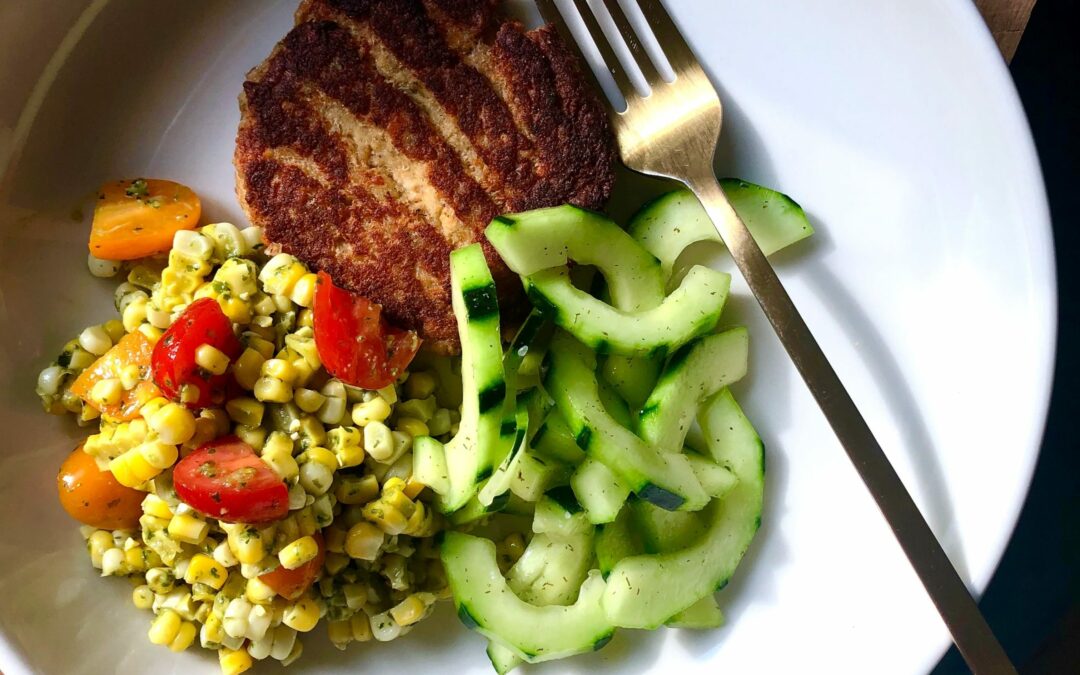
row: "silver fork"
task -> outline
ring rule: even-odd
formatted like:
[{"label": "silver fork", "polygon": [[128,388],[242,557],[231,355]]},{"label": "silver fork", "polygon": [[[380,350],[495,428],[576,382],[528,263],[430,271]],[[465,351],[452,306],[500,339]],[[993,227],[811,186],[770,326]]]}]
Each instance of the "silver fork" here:
[{"label": "silver fork", "polygon": [[[664,81],[617,0],[602,0],[651,92],[643,96],[637,92],[586,0],[572,0],[627,105],[623,112],[610,111],[624,165],[641,173],[678,180],[694,192],[703,204],[739,269],[838,438],[880,508],[968,664],[976,675],[1012,674],[1016,672],[975,603],[772,268],[726,198],[714,175],[713,162],[722,123],[722,106],[719,95],[659,0],[636,0],[676,76],[671,83]],[[568,46],[578,48],[554,0],[537,0],[542,16],[559,30]],[[583,72],[592,74],[579,49]]]}]

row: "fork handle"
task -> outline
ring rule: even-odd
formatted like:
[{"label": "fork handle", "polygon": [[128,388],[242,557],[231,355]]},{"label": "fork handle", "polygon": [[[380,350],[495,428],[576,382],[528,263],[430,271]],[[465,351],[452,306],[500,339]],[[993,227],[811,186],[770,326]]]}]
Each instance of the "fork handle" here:
[{"label": "fork handle", "polygon": [[710,168],[683,182],[698,196],[742,274],[840,442],[874,498],[948,628],[961,654],[976,675],[1015,675],[1016,671],[979,610],[977,605],[887,458],[884,452],[762,252],[728,201]]}]

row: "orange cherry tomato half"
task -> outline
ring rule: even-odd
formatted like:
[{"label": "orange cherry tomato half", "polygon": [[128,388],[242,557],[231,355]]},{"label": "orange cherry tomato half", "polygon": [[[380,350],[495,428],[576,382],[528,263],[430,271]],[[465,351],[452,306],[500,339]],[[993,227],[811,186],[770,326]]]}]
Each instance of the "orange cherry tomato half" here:
[{"label": "orange cherry tomato half", "polygon": [[198,225],[201,214],[201,201],[190,188],[171,180],[139,179],[107,182],[99,191],[94,213],[89,243],[90,253],[99,258],[111,260],[130,260],[167,252],[171,247],[174,235],[178,230],[193,229]]},{"label": "orange cherry tomato half", "polygon": [[381,314],[381,306],[367,299],[336,286],[328,274],[319,271],[314,304],[314,332],[317,347],[324,366],[334,376],[348,384],[371,390],[382,388],[394,382],[407,367],[419,349],[420,341],[415,332],[398,329],[388,324]]},{"label": "orange cherry tomato half", "polygon": [[326,553],[324,539],[320,533],[315,533],[313,537],[318,545],[318,552],[315,558],[296,569],[290,570],[282,566],[258,577],[280,596],[288,600],[294,600],[300,597],[316,580],[322,568]]},{"label": "orange cherry tomato half", "polygon": [[[136,331],[123,336],[114,346],[80,374],[70,387],[70,391],[81,398],[87,404],[99,410],[103,416],[112,421],[129,421],[139,416],[139,408],[146,402],[160,394],[159,389],[148,379],[154,345],[143,333]],[[130,365],[136,365],[144,375],[144,380],[139,382],[134,389],[124,391],[118,404],[104,405],[91,401],[90,393],[94,385],[99,381],[110,378],[120,378],[122,369]]]},{"label": "orange cherry tomato half", "polygon": [[101,471],[93,457],[86,453],[80,444],[62,463],[57,478],[59,500],[64,510],[73,518],[84,524],[105,530],[130,529],[137,527],[142,511],[141,505],[146,493],[124,486],[117,482],[110,471]]},{"label": "orange cherry tomato half", "polygon": [[288,512],[288,490],[283,480],[255,452],[251,446],[234,436],[216,439],[199,448],[179,461],[173,471],[173,484],[178,498],[199,512],[226,522],[256,524],[268,523],[284,518]]}]

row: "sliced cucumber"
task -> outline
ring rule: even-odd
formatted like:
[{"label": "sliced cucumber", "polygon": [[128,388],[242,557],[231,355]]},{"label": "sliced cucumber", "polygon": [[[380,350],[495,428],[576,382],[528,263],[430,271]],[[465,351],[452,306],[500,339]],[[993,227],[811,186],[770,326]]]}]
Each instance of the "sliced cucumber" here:
[{"label": "sliced cucumber", "polygon": [[585,511],[590,522],[596,524],[610,523],[615,520],[632,490],[606,465],[600,461],[589,458],[584,460],[577,468],[571,478],[570,483],[573,491]]},{"label": "sliced cucumber", "polygon": [[599,569],[606,579],[611,571],[619,561],[625,558],[642,554],[645,550],[639,531],[628,505],[611,522],[597,526],[594,545]]},{"label": "sliced cucumber", "polygon": [[685,453],[695,474],[708,494],[714,498],[722,498],[734,487],[738,480],[734,473],[726,467],[700,455],[688,449]]},{"label": "sliced cucumber", "polygon": [[529,412],[526,401],[522,400],[518,402],[516,413],[513,422],[514,429],[511,449],[497,469],[478,492],[477,496],[479,503],[489,507],[495,499],[509,491],[510,487],[524,451],[529,428]]},{"label": "sliced cucumber", "polygon": [[591,536],[593,528],[581,506],[568,486],[560,486],[551,490],[537,502],[532,527],[534,534],[546,534],[557,540],[566,540],[587,533]]},{"label": "sliced cucumber", "polygon": [[511,475],[510,489],[513,494],[527,501],[535,502],[546,492],[552,488],[565,483],[570,479],[572,468],[559,461],[545,458],[528,449],[524,449],[517,461],[517,465]]},{"label": "sliced cucumber", "polygon": [[659,262],[613,221],[600,214],[568,205],[497,217],[486,229],[485,234],[510,268],[519,275],[526,276],[548,269],[566,266],[569,260],[598,268],[604,276],[613,304],[628,312],[651,308],[664,297],[664,283]]},{"label": "sliced cucumber", "polygon": [[[642,208],[631,220],[628,231],[635,240],[660,260],[665,280],[670,278],[677,259],[690,245],[703,241],[723,243],[714,225],[693,193],[682,188],[662,196]],[[813,229],[801,207],[787,196],[775,191],[737,179],[722,179],[721,185],[735,211],[744,222],[765,255],[769,255],[813,234]]]},{"label": "sliced cucumber", "polygon": [[605,359],[601,369],[602,377],[629,406],[635,410],[640,410],[655,386],[664,365],[664,359],[656,357],[630,357],[611,354]]},{"label": "sliced cucumber", "polygon": [[664,454],[644,442],[630,431],[616,422],[606,411],[600,399],[595,372],[595,358],[587,349],[564,333],[558,333],[553,337],[548,356],[549,367],[545,383],[548,390],[583,450],[591,457],[604,463],[628,487],[640,497],[670,510],[698,510],[708,502],[708,497],[684,456],[676,453]]},{"label": "sliced cucumber", "polygon": [[696,629],[700,630],[718,628],[724,624],[724,617],[714,595],[710,593],[688,608],[677,614],[666,622],[667,626],[673,628]]},{"label": "sliced cucumber", "polygon": [[517,332],[510,346],[503,357],[503,370],[508,394],[507,403],[511,402],[510,394],[516,394],[520,387],[520,373],[524,360],[530,355],[541,351],[550,337],[553,325],[534,309],[526,318]]},{"label": "sliced cucumber", "polygon": [[496,671],[497,675],[505,675],[524,663],[524,660],[511,650],[494,641],[489,641],[486,652],[494,670]]},{"label": "sliced cucumber", "polygon": [[481,504],[477,498],[473,497],[460,508],[447,516],[448,521],[455,526],[462,526],[477,522],[503,510],[509,503],[510,495],[503,494],[488,506]]},{"label": "sliced cucumber", "polygon": [[749,337],[746,328],[740,327],[722,333],[706,336],[684,346],[670,358],[656,386],[640,411],[638,431],[642,439],[666,452],[677,452],[683,448],[685,438],[702,401],[745,376],[748,366]]},{"label": "sliced cucumber", "polygon": [[524,601],[537,606],[560,605],[570,605],[576,601],[581,587],[593,565],[593,533],[590,525],[586,531],[564,538],[559,538],[546,534],[535,534],[521,557],[507,573],[507,584]]},{"label": "sliced cucumber", "polygon": [[456,532],[446,532],[442,546],[442,557],[459,616],[466,625],[514,652],[518,656],[532,662],[544,661],[599,649],[609,641],[614,629],[607,619],[601,602],[606,585],[598,572],[592,572],[580,587],[577,602],[568,606],[552,605],[541,607],[524,602],[509,588],[497,565],[495,547],[491,541]]},{"label": "sliced cucumber", "polygon": [[462,341],[462,378],[463,400],[458,434],[445,445],[445,454],[449,483],[447,491],[438,495],[437,506],[444,513],[451,513],[464,506],[476,493],[481,483],[489,477],[508,452],[514,433],[504,433],[503,416],[507,390],[502,363],[503,357],[497,298],[493,280],[481,247],[475,244],[453,251],[450,257],[452,302]]},{"label": "sliced cucumber", "polygon": [[444,446],[436,439],[426,436],[414,438],[413,445],[413,475],[418,481],[427,486],[434,492],[441,495],[449,493],[450,485]]},{"label": "sliced cucumber", "polygon": [[700,512],[673,512],[664,510],[641,500],[631,500],[628,504],[634,526],[640,534],[642,544],[646,553],[664,553],[681,550],[699,540],[704,533],[706,525]]},{"label": "sliced cucumber", "polygon": [[610,572],[603,602],[608,617],[615,625],[639,628],[655,628],[727,583],[760,526],[763,492],[763,451],[760,439],[728,390],[724,390],[707,403],[699,417],[713,460],[731,468],[739,481],[723,500],[714,500],[701,514],[707,524],[706,533],[693,544],[683,549],[661,554],[632,556],[620,560]]},{"label": "sliced cucumber", "polygon": [[711,330],[718,320],[730,287],[730,275],[697,265],[687,275],[680,286],[654,308],[628,314],[572,286],[565,267],[541,271],[525,278],[526,290],[533,304],[556,324],[599,353],[611,353],[629,356],[664,354],[671,353],[694,338]]},{"label": "sliced cucumber", "polygon": [[537,430],[531,441],[531,446],[540,456],[573,465],[580,464],[585,458],[585,454],[578,446],[572,432],[557,408],[553,408],[548,414],[544,422]]}]

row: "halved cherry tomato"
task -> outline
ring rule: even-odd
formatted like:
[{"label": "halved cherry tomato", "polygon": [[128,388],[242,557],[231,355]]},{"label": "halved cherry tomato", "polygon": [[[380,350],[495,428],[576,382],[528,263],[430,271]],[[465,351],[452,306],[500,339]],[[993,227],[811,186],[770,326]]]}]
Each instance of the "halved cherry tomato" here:
[{"label": "halved cherry tomato", "polygon": [[314,304],[314,331],[317,347],[324,366],[333,375],[348,384],[368,389],[379,389],[392,383],[410,363],[420,346],[420,340],[415,332],[402,330],[389,325],[381,314],[381,306],[363,297],[349,292],[336,286],[328,274],[319,272]]},{"label": "halved cherry tomato", "polygon": [[126,335],[89,367],[82,372],[71,385],[70,391],[81,398],[87,404],[99,410],[106,419],[117,421],[128,421],[138,417],[140,406],[160,394],[158,388],[151,382],[147,380],[140,381],[134,389],[124,391],[119,402],[111,405],[102,405],[90,400],[90,393],[94,385],[99,381],[110,378],[120,378],[121,372],[126,366],[135,365],[148,375],[154,345],[143,333],[136,331]]},{"label": "halved cherry tomato", "polygon": [[234,360],[240,353],[243,347],[234,334],[231,323],[214,298],[202,298],[190,304],[155,344],[152,355],[153,379],[165,395],[175,400],[181,400],[181,391],[185,385],[194,386],[198,392],[198,397],[186,402],[187,407],[198,409],[223,401],[226,388],[229,378],[228,374],[212,375],[201,368],[195,361],[196,351],[202,344],[210,344]]},{"label": "halved cherry tomato", "polygon": [[111,260],[130,260],[165,252],[170,249],[176,231],[196,228],[201,214],[201,202],[194,192],[185,186],[171,181],[139,178],[134,180],[121,180],[107,183],[99,190],[89,242],[90,253],[99,258]]},{"label": "halved cherry tomato", "polygon": [[270,572],[258,577],[280,596],[288,600],[294,600],[300,597],[314,582],[322,568],[326,553],[323,537],[320,533],[315,533],[313,537],[318,545],[318,553],[314,559],[293,570],[280,566]]},{"label": "halved cherry tomato", "polygon": [[84,524],[97,528],[111,530],[136,528],[142,512],[141,505],[146,493],[119,484],[110,471],[101,471],[94,458],[87,454],[81,445],[70,453],[61,466],[57,478],[59,500],[64,510],[73,518]]},{"label": "halved cherry tomato", "polygon": [[258,456],[250,445],[233,436],[216,439],[197,449],[178,463],[173,470],[173,484],[178,497],[197,511],[225,522],[260,524],[279,520],[288,514],[288,490],[283,480]]}]

